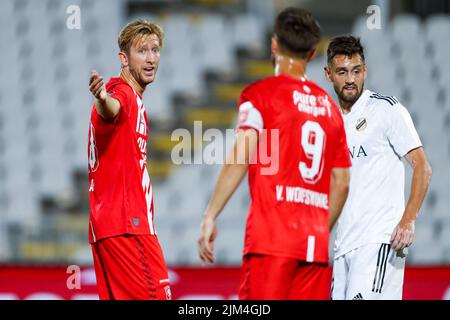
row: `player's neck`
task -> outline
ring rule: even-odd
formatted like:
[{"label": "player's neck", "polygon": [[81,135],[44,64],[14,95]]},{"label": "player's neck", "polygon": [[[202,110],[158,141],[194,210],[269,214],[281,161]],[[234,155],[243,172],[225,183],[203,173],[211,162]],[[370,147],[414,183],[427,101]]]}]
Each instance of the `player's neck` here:
[{"label": "player's neck", "polygon": [[306,79],[306,61],[301,59],[296,59],[288,56],[282,55],[277,55],[275,58],[275,75],[277,76],[283,74],[291,76],[298,79]]},{"label": "player's neck", "polygon": [[338,96],[339,104],[343,113],[346,114],[350,113],[351,109],[354,104],[354,102],[348,102],[343,100],[339,97]]},{"label": "player's neck", "polygon": [[363,85],[362,89],[357,97],[354,101],[349,101],[343,100],[338,94],[338,99],[341,110],[343,114],[347,114],[350,113],[352,108],[357,102],[360,98],[364,92],[364,87]]},{"label": "player's neck", "polygon": [[138,94],[142,96],[145,89],[140,85],[132,75],[128,69],[122,69],[120,73],[120,77],[126,81]]}]

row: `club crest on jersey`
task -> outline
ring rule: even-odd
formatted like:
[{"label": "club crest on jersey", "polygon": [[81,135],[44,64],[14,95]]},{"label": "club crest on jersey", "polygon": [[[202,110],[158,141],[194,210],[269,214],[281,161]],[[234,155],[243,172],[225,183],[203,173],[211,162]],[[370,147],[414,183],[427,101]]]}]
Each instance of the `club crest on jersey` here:
[{"label": "club crest on jersey", "polygon": [[243,110],[239,112],[238,124],[241,125],[242,125],[247,121],[249,114],[249,110]]},{"label": "club crest on jersey", "polygon": [[356,130],[359,132],[360,132],[364,131],[367,127],[367,119],[365,118],[361,118],[357,120],[356,126]]}]

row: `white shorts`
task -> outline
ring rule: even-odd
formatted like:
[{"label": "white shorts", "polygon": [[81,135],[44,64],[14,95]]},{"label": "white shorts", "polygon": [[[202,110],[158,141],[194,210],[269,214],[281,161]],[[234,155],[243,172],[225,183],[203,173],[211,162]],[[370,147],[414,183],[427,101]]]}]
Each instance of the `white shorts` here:
[{"label": "white shorts", "polygon": [[353,250],[335,259],[333,266],[333,276],[331,292],[331,298],[334,300],[402,300],[404,272],[407,248],[399,252],[392,250],[390,244],[385,244],[375,243],[373,244],[368,244]]}]

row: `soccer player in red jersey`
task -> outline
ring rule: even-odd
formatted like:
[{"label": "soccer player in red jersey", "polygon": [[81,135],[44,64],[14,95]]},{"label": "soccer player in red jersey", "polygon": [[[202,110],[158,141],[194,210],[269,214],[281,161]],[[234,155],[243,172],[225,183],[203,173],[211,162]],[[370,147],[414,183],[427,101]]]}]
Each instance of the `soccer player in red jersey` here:
[{"label": "soccer player in red jersey", "polygon": [[[320,35],[319,26],[311,14],[305,10],[288,7],[277,16],[271,48],[275,69],[275,76],[258,81],[245,88],[239,99],[239,119],[234,147],[227,157],[202,220],[199,242],[199,255],[204,263],[214,263],[214,241],[218,232],[215,221],[248,170],[251,204],[247,219],[241,282],[239,292],[239,299],[328,299],[331,280],[328,267],[328,255],[329,233],[341,211],[348,193],[350,160],[342,118],[338,109],[328,94],[315,83],[307,79],[305,72],[307,63],[313,58]],[[267,167],[266,162],[257,157],[262,149],[266,150],[269,157],[278,160],[275,169]]]},{"label": "soccer player in red jersey", "polygon": [[90,120],[88,149],[89,161],[89,187],[90,205],[89,238],[92,248],[99,295],[100,299],[171,299],[171,294],[167,268],[155,230],[152,187],[147,168],[147,154],[148,124],[146,111],[142,102],[142,95],[147,85],[153,82],[158,68],[164,35],[163,30],[157,25],[145,20],[137,20],[126,25],[121,32],[118,40],[120,51],[121,72],[119,77],[110,79],[106,86],[102,78],[96,71],[92,71],[89,83],[90,91],[95,98]]}]

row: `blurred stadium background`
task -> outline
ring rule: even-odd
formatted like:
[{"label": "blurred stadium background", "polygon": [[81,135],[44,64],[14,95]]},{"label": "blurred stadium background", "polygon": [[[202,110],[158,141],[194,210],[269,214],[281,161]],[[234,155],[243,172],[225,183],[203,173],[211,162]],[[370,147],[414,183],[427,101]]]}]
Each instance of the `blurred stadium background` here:
[{"label": "blurred stadium background", "polygon": [[[226,0],[1,0],[0,8],[0,298],[31,298],[34,291],[48,291],[43,283],[34,282],[35,289],[15,289],[16,278],[35,273],[37,278],[45,279],[45,270],[55,268],[65,287],[65,266],[82,265],[92,277],[92,259],[87,233],[89,208],[87,184],[87,132],[92,100],[87,83],[90,70],[95,68],[106,78],[117,75],[120,67],[117,57],[117,35],[125,23],[136,18],[147,18],[160,24],[165,29],[166,37],[156,82],[147,88],[144,99],[150,122],[149,167],[154,187],[156,226],[168,265],[173,271],[174,283],[183,272],[192,278],[195,270],[203,275],[213,272],[210,284],[221,278],[236,284],[241,258],[245,221],[249,200],[247,185],[244,181],[219,219],[219,234],[216,250],[218,269],[201,269],[196,247],[200,220],[219,170],[220,165],[174,165],[171,160],[172,147],[179,142],[170,140],[174,129],[185,128],[193,132],[193,121],[202,121],[203,130],[210,128],[226,129],[235,127],[237,97],[246,84],[273,73],[269,49],[273,18],[283,7],[294,5],[310,9],[324,29],[318,56],[307,68],[308,77],[335,94],[324,78],[325,52],[329,39],[334,35],[350,33],[360,36],[365,47],[369,76],[365,87],[387,95],[395,95],[411,113],[423,141],[434,172],[432,183],[417,224],[415,242],[409,253],[407,278],[415,272],[422,278],[413,278],[419,289],[434,281],[440,285],[435,294],[423,298],[450,298],[450,171],[447,167],[450,160],[450,2],[417,0],[390,1]],[[365,10],[373,4],[380,6],[383,26],[380,30],[368,30],[366,23],[369,15]],[[65,25],[71,14],[65,10],[71,5],[80,6],[81,28],[71,30]],[[234,298],[232,290],[225,297],[205,287],[205,292],[185,292],[184,297]],[[193,152],[201,152],[202,140],[192,141]],[[411,171],[407,164],[406,196],[409,194]],[[434,280],[422,275],[419,270],[433,270]],[[405,297],[417,297],[408,292]],[[71,296],[60,292],[61,297]]]}]

